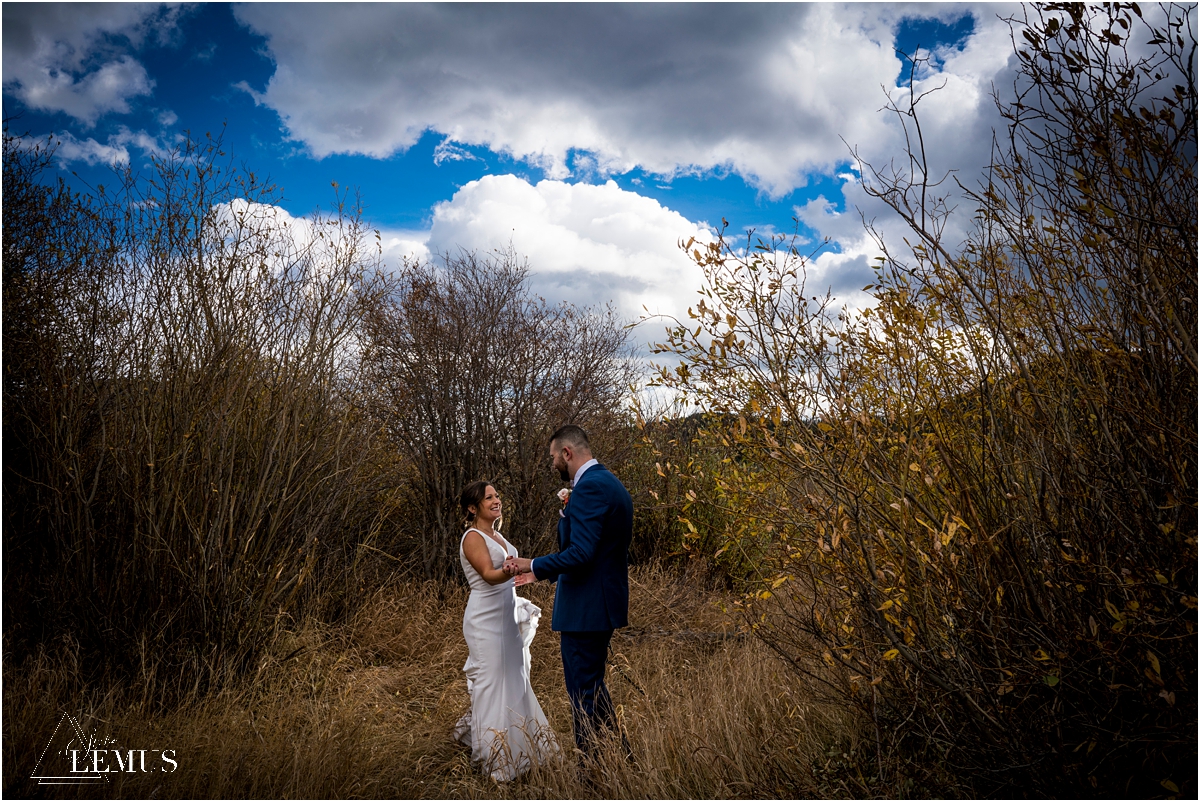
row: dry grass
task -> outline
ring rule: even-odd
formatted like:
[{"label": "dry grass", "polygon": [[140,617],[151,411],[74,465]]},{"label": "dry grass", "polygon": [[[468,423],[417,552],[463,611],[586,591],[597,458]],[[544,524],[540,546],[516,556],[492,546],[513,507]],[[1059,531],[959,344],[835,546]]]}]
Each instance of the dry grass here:
[{"label": "dry grass", "polygon": [[[436,583],[400,585],[375,592],[351,623],[334,629],[311,622],[279,634],[256,674],[169,710],[155,712],[142,687],[107,689],[74,687],[70,650],[6,669],[4,693],[4,796],[225,797],[679,798],[786,797],[864,793],[861,777],[830,775],[827,749],[854,745],[857,728],[847,713],[806,700],[805,688],[754,641],[737,635],[735,619],[721,611],[720,600],[683,577],[647,569],[634,571],[631,619],[638,625],[614,637],[609,684],[636,755],[636,763],[626,765],[615,748],[601,752],[594,788],[579,783],[573,759],[538,768],[519,782],[499,787],[471,768],[466,750],[451,742],[448,731],[469,703],[461,668],[467,654],[460,630],[466,590]],[[179,765],[173,773],[119,774],[106,786],[38,786],[28,777],[63,711],[71,713],[124,748],[173,748]],[[533,645],[532,678],[537,694],[562,744],[573,743],[556,637],[548,628],[553,588],[536,585],[526,591],[545,610],[544,626]]]}]

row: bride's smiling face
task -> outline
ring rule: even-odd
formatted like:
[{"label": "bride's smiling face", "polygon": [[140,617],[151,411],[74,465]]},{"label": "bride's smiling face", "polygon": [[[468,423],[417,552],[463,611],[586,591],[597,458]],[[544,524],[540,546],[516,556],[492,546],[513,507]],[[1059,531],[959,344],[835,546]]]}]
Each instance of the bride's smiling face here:
[{"label": "bride's smiling face", "polygon": [[492,523],[501,516],[502,505],[500,496],[496,490],[489,484],[485,490],[483,498],[474,510],[476,515],[476,520],[486,523]]}]

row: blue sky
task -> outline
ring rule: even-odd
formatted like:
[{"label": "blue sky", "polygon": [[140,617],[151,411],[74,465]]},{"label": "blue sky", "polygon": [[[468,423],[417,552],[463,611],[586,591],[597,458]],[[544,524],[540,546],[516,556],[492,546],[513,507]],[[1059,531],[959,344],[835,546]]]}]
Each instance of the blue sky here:
[{"label": "blue sky", "polygon": [[929,136],[945,166],[969,172],[983,165],[994,114],[987,93],[1009,68],[1008,5],[684,5],[451,5],[203,4],[190,6],[4,3],[4,114],[12,133],[59,140],[58,166],[92,185],[112,181],[112,163],[142,167],[189,131],[197,137],[224,129],[225,144],[242,163],[283,187],[282,208],[297,218],[333,201],[331,182],[360,189],[371,223],[383,231],[387,258],[465,248],[513,247],[529,256],[537,290],[552,300],[614,304],[629,318],[649,310],[681,315],[701,280],[677,249],[679,239],[708,236],[724,217],[732,230],[791,231],[797,216],[805,239],[831,238],[833,244],[815,267],[820,279],[849,300],[863,280],[871,250],[857,210],[877,215],[854,181],[846,142],[878,162],[898,155],[899,130],[882,108],[886,91],[903,93],[908,76],[895,51],[921,48],[934,58],[917,77],[925,88],[946,84],[929,104]]}]

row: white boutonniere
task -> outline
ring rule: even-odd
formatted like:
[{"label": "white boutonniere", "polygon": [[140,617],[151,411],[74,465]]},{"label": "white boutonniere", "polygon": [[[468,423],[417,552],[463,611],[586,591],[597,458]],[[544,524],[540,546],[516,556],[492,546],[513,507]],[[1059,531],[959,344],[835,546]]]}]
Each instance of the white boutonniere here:
[{"label": "white boutonniere", "polygon": [[558,499],[562,502],[563,508],[559,510],[559,516],[565,518],[565,508],[568,504],[571,493],[572,492],[570,488],[562,488],[557,493]]}]

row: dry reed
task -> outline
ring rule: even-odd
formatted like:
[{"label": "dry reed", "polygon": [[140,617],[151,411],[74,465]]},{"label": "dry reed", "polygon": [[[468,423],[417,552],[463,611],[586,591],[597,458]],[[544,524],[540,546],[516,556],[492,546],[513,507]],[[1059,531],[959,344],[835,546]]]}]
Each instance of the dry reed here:
[{"label": "dry reed", "polygon": [[[375,592],[347,624],[333,627],[311,620],[292,626],[281,620],[275,639],[253,673],[226,681],[221,690],[193,694],[173,709],[157,709],[144,684],[107,688],[81,686],[69,643],[56,654],[43,650],[20,666],[6,666],[4,678],[4,795],[183,798],[485,797],[544,798],[735,798],[888,793],[868,786],[852,765],[830,774],[831,754],[852,753],[861,727],[845,711],[821,705],[722,609],[722,600],[687,577],[645,567],[632,575],[631,628],[614,636],[608,681],[636,758],[627,764],[611,742],[599,752],[589,786],[581,781],[574,756],[537,768],[517,783],[497,786],[470,765],[468,752],[449,740],[449,729],[469,704],[461,668],[467,654],[460,627],[467,591],[445,583],[394,583]],[[57,721],[65,711],[125,749],[173,749],[179,767],[173,772],[112,774],[107,785],[39,786],[29,777]],[[556,638],[548,627],[553,587],[537,584],[525,591],[547,615],[533,646],[532,682],[562,745],[573,743]]]}]

